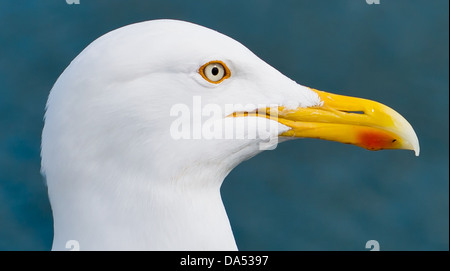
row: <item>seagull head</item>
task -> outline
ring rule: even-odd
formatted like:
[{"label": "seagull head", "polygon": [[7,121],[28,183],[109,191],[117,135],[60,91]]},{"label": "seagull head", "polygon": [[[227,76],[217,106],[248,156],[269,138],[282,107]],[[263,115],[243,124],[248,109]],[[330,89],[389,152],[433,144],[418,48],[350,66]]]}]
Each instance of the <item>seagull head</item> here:
[{"label": "seagull head", "polygon": [[[131,25],[110,32],[96,40],[71,62],[55,83],[48,100],[42,139],[42,171],[46,176],[55,222],[55,235],[54,248],[62,248],[67,239],[81,240],[91,248],[106,248],[92,244],[106,244],[114,248],[193,249],[224,248],[233,248],[234,242],[220,199],[219,188],[224,178],[236,165],[266,149],[273,149],[279,142],[296,138],[316,138],[356,145],[370,150],[393,149],[409,149],[419,153],[418,139],[411,125],[396,111],[378,102],[319,91],[296,83],[259,58],[239,42],[215,31],[195,24],[173,20],[156,20]],[[196,224],[208,238],[202,238],[169,223],[169,217]],[[202,211],[191,214],[196,220],[190,221],[185,206]],[[92,220],[99,225],[113,225],[105,230],[93,230]],[[133,237],[133,231],[150,237],[146,240]],[[210,203],[219,209],[204,210],[204,205]],[[152,212],[157,206],[165,211]],[[69,209],[74,218],[67,215]],[[206,219],[208,215],[216,220]],[[216,247],[208,242],[216,242]],[[213,236],[222,236],[216,240]]]}]

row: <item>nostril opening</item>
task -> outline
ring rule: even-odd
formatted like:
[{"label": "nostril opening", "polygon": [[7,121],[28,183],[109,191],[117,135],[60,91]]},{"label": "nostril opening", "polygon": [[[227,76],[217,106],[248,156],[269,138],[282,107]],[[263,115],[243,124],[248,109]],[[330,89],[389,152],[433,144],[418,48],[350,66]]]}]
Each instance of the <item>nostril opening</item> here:
[{"label": "nostril opening", "polygon": [[363,111],[343,111],[345,110],[341,111],[346,113],[353,114],[365,114],[365,112]]}]

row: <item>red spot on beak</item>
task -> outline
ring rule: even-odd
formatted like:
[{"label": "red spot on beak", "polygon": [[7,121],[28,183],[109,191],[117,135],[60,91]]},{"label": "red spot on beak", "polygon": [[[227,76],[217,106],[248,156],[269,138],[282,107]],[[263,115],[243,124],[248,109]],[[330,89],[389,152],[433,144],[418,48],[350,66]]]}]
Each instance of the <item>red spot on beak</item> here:
[{"label": "red spot on beak", "polygon": [[361,132],[358,136],[361,146],[367,149],[372,150],[390,149],[392,146],[397,140],[388,133],[386,132],[379,131],[375,131],[371,130],[373,131],[367,131]]}]

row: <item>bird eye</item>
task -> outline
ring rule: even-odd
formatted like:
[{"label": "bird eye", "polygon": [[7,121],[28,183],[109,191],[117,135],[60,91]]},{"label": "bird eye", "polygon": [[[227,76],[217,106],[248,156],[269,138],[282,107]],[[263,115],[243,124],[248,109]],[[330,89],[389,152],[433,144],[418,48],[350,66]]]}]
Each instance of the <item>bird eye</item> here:
[{"label": "bird eye", "polygon": [[201,67],[200,66],[199,72],[205,80],[206,80],[211,83],[217,84],[230,77],[230,72],[227,66],[223,62],[219,61],[212,61],[205,64]]}]

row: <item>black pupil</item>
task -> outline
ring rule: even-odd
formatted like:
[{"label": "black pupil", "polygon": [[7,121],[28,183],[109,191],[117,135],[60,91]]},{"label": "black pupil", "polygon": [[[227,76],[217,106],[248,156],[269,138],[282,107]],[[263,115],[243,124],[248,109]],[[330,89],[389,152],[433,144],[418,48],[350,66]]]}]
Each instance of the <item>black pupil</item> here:
[{"label": "black pupil", "polygon": [[219,73],[219,69],[217,67],[213,67],[211,71],[214,76],[217,76]]}]

